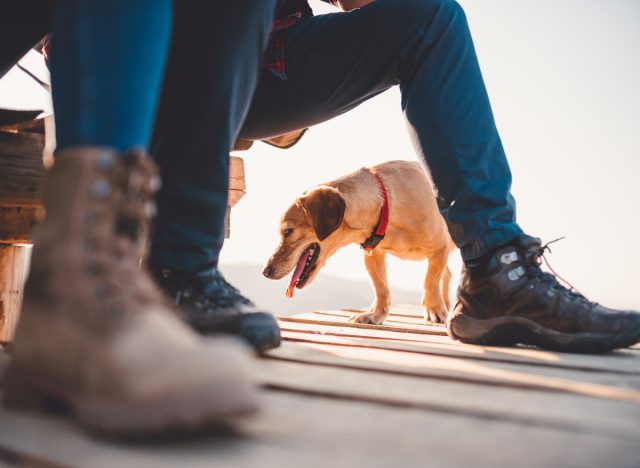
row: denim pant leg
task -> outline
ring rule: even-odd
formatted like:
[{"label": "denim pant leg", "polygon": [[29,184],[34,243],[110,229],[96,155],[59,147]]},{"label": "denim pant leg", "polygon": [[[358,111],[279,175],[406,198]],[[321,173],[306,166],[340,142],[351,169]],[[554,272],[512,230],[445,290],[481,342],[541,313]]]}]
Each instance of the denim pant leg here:
[{"label": "denim pant leg", "polygon": [[227,207],[230,150],[248,110],[259,74],[262,56],[273,20],[276,0],[236,0],[224,2],[213,2],[209,0],[174,0],[174,28],[171,49],[152,146],[152,153],[161,168],[163,184],[158,197],[158,214],[152,239],[149,263],[157,267],[167,267],[184,271],[195,271],[217,263],[224,238],[224,223]]},{"label": "denim pant leg", "polygon": [[455,242],[460,247],[465,261],[479,257],[523,234],[515,220],[515,202],[510,193],[511,174],[495,124],[465,15],[458,3],[452,0],[379,0],[353,12],[323,15],[303,20],[288,30],[285,45],[287,81],[282,81],[264,72],[249,114],[241,133],[242,138],[259,139],[316,124],[343,113],[394,85],[399,85],[402,96],[401,104],[417,153],[426,165],[436,187],[439,206]]},{"label": "denim pant leg", "polygon": [[52,31],[51,72],[58,149],[76,146],[99,146],[122,150],[138,147],[146,148],[150,139],[168,48],[172,17],[172,0],[59,0]]},{"label": "denim pant leg", "polygon": [[37,42],[50,32],[56,1],[52,0],[22,0],[18,2],[9,2],[8,6],[3,5],[0,17],[0,78],[6,74],[24,54],[28,52]]}]

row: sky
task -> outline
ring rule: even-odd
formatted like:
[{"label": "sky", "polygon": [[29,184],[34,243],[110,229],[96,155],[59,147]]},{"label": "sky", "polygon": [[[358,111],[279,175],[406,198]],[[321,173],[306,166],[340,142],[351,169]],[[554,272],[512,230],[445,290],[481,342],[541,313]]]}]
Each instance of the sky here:
[{"label": "sky", "polygon": [[[555,270],[591,299],[611,306],[640,308],[640,249],[637,244],[640,225],[637,206],[640,201],[640,62],[640,2],[634,0],[460,0],[467,14],[498,127],[514,174],[513,192],[518,204],[518,221],[526,231],[547,241],[564,236],[564,240],[554,244],[549,259]],[[400,108],[399,90],[392,89],[342,116],[312,128],[299,144],[285,152],[260,143],[240,155],[244,158],[248,193],[232,211],[232,236],[226,244],[221,257],[222,266],[241,263],[264,264],[278,243],[278,220],[284,211],[303,190],[357,169],[393,159],[415,160]],[[338,252],[320,273],[358,280],[367,280],[359,246],[350,246]],[[392,286],[420,292],[427,263],[389,259],[389,281]],[[37,87],[19,84],[24,78],[17,73],[0,83],[0,103],[17,102],[23,104],[43,101],[42,93]],[[310,0],[317,14],[337,11],[319,0]],[[457,252],[452,255],[450,266],[455,273],[461,268]]]}]

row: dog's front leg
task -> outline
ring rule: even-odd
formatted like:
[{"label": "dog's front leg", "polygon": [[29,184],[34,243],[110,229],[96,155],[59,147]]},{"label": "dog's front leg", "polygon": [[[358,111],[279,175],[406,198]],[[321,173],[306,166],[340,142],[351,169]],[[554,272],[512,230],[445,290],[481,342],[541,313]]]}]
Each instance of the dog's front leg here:
[{"label": "dog's front leg", "polygon": [[[441,250],[430,256],[428,260],[429,261],[428,270],[424,284],[424,293],[422,303],[425,308],[424,317],[426,322],[444,323],[448,312],[447,301],[443,296],[443,292],[441,288],[441,282],[447,270],[448,254],[447,250]],[[449,278],[446,277],[446,295],[449,289],[448,284]]]},{"label": "dog's front leg", "polygon": [[391,302],[391,296],[387,281],[386,268],[386,254],[373,251],[373,256],[364,255],[365,265],[369,274],[375,293],[375,298],[368,311],[357,315],[350,319],[351,322],[359,323],[382,324],[388,314]]}]

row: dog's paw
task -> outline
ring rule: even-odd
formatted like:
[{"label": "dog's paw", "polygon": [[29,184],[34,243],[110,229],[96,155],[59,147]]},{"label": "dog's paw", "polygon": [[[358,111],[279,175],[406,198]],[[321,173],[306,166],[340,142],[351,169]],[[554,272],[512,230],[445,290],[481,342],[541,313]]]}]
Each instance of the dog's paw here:
[{"label": "dog's paw", "polygon": [[427,323],[445,323],[448,314],[448,310],[444,307],[435,307],[433,308],[428,308],[425,312],[424,316]]},{"label": "dog's paw", "polygon": [[381,325],[386,317],[386,316],[381,317],[374,312],[367,311],[363,313],[358,314],[350,318],[349,322],[354,323],[368,324]]}]

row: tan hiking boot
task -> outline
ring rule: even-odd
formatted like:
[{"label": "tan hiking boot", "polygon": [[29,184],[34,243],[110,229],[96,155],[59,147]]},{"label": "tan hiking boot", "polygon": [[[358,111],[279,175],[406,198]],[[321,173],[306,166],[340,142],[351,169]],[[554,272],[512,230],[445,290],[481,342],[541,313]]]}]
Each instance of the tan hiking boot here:
[{"label": "tan hiking boot", "polygon": [[149,434],[178,429],[191,429],[223,421],[229,417],[250,412],[256,408],[253,386],[248,382],[246,350],[236,342],[222,339],[205,341],[192,332],[162,300],[162,294],[147,275],[138,270],[157,178],[152,162],[139,153],[120,155],[107,150],[80,148],[59,153],[44,190],[46,220],[36,229],[31,271],[25,290],[24,305],[13,348],[13,360],[6,379],[5,403],[16,406],[36,406],[54,400],[68,408],[79,422],[92,429],[117,434]]}]

